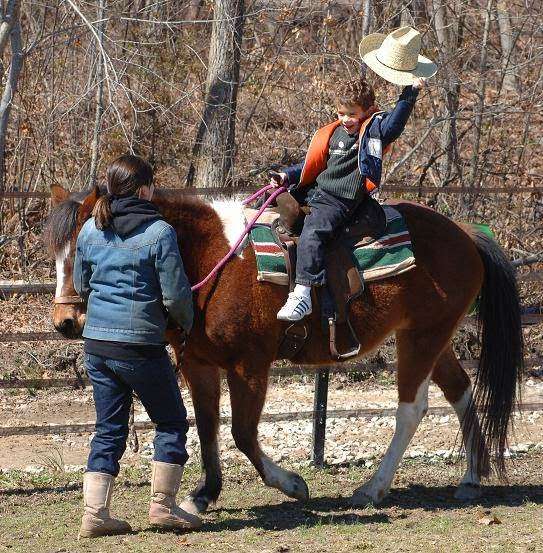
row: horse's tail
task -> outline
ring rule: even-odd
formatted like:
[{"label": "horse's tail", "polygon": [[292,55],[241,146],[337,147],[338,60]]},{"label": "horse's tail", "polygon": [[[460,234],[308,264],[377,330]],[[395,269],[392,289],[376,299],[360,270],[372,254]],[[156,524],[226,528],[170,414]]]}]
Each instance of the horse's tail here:
[{"label": "horse's tail", "polygon": [[[523,341],[520,300],[514,268],[499,245],[491,238],[472,226],[468,231],[474,241],[484,266],[484,278],[478,301],[478,311],[477,324],[481,347],[479,363],[474,385],[473,402],[476,409],[469,409],[464,422],[464,435],[469,436],[469,432],[477,422],[477,413],[481,432],[480,436],[494,460],[496,472],[501,477],[505,476],[505,467],[504,456],[507,445],[507,436],[513,411],[520,401],[520,385],[523,374]],[[482,453],[485,447],[477,447],[478,452]]]}]

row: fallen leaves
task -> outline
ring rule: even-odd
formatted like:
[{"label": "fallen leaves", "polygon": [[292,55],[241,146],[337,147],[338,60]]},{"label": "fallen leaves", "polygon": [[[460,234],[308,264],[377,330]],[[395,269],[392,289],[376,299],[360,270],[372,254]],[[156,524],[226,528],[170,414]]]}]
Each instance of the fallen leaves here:
[{"label": "fallen leaves", "polygon": [[477,511],[477,523],[488,526],[493,525],[502,524],[501,520],[496,516],[492,514],[490,510],[483,511]]}]

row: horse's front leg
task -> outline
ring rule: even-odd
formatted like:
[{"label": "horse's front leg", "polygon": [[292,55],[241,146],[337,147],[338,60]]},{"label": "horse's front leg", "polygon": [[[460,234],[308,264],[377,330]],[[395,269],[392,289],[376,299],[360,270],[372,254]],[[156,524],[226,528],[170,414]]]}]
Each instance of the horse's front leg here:
[{"label": "horse's front leg", "polygon": [[222,475],[220,463],[218,441],[220,388],[220,375],[218,367],[198,357],[191,349],[189,344],[185,353],[185,345],[181,342],[184,337],[180,331],[168,330],[167,338],[175,353],[177,369],[181,371],[189,387],[193,403],[201,450],[202,474],[197,486],[180,505],[185,510],[194,514],[205,512],[210,504],[218,499],[222,486]]},{"label": "horse's front leg", "polygon": [[258,442],[258,425],[265,400],[268,382],[268,365],[256,365],[252,363],[240,363],[228,371],[227,375],[230,392],[232,416],[232,434],[237,447],[246,455],[255,467],[266,485],[278,489],[290,497],[300,500],[307,500],[309,496],[309,490],[303,478],[296,473],[282,469],[263,452]]}]

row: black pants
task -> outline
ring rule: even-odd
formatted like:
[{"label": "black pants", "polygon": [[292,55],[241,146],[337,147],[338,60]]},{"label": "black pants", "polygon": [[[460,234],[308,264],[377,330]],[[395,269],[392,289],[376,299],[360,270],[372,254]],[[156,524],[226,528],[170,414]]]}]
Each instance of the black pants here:
[{"label": "black pants", "polygon": [[296,283],[308,286],[321,285],[325,283],[324,255],[326,246],[337,236],[351,218],[353,214],[366,197],[354,199],[339,198],[323,191],[318,190],[310,199],[311,212],[305,219],[297,250]]}]

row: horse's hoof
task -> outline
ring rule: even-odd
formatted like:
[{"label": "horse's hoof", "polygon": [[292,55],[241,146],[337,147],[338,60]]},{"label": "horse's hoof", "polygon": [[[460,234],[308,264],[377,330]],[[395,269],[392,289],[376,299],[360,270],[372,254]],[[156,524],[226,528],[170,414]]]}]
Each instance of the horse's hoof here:
[{"label": "horse's hoof", "polygon": [[209,503],[205,498],[188,496],[179,504],[180,508],[189,513],[194,515],[198,515],[206,512],[208,507]]},{"label": "horse's hoof", "polygon": [[355,507],[365,507],[369,505],[374,505],[378,504],[382,501],[386,494],[385,492],[376,494],[369,491],[367,487],[363,486],[354,491],[351,500],[351,504]]},{"label": "horse's hoof", "polygon": [[309,489],[304,479],[300,476],[294,473],[292,477],[293,480],[291,489],[286,493],[290,497],[296,499],[300,501],[308,501],[310,497]]},{"label": "horse's hoof", "polygon": [[480,485],[476,484],[461,484],[457,489],[454,495],[455,498],[461,500],[465,501],[479,499],[482,495],[482,489]]}]

